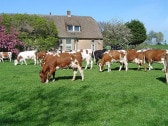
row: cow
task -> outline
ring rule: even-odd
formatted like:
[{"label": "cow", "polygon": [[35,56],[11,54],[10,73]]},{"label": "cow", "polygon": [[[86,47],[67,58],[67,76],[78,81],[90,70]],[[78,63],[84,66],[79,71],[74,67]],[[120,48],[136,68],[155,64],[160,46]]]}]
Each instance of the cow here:
[{"label": "cow", "polygon": [[101,59],[104,52],[108,50],[104,49],[102,50],[96,50],[92,53],[92,57],[93,57],[96,64],[98,65],[99,58],[100,59]]},{"label": "cow", "polygon": [[125,65],[125,69],[127,72],[128,68],[127,56],[127,52],[124,50],[109,50],[111,51],[107,51],[104,53],[103,54],[102,58],[99,64],[99,69],[100,67],[99,71],[103,71],[103,68],[105,64],[108,66],[108,72],[112,71],[111,70],[110,64],[114,62],[118,62],[120,63],[120,67],[119,70],[120,72],[123,66],[124,65]]},{"label": "cow", "polygon": [[127,58],[128,62],[132,62],[137,64],[138,66],[137,70],[140,70],[140,67],[143,66],[145,71],[146,71],[145,58],[145,56],[143,50],[130,49],[125,51],[127,51]]},{"label": "cow", "polygon": [[0,61],[4,62],[4,59],[9,59],[10,63],[12,59],[12,52],[0,52]]},{"label": "cow", "polygon": [[82,59],[85,60],[86,60],[86,64],[85,69],[87,69],[89,64],[90,64],[90,69],[94,68],[93,67],[93,61],[92,56],[93,50],[91,49],[80,49],[76,51],[79,52],[80,52],[82,56]]},{"label": "cow", "polygon": [[24,51],[19,53],[17,57],[18,58],[14,60],[14,65],[16,66],[20,61],[22,66],[23,64],[24,62],[26,66],[27,64],[26,60],[29,59],[35,60],[34,61],[34,65],[38,64],[37,63],[37,51],[35,50],[31,50],[33,51]]},{"label": "cow", "polygon": [[168,82],[168,55],[167,53],[164,57],[164,69],[166,81],[167,84]]},{"label": "cow", "polygon": [[144,51],[145,56],[145,60],[148,64],[149,68],[149,70],[153,69],[152,64],[154,62],[160,63],[164,64],[164,57],[166,54],[167,52],[168,54],[168,50],[155,49],[151,49],[151,50]]},{"label": "cow", "polygon": [[55,81],[55,72],[57,69],[71,67],[73,70],[73,76],[72,80],[75,80],[77,72],[78,69],[81,75],[83,81],[84,79],[84,74],[82,68],[82,57],[81,53],[78,52],[73,54],[67,53],[62,53],[55,55],[46,55],[46,56],[43,61],[42,66],[42,70],[40,70],[39,75],[41,79],[41,82],[44,83],[48,83],[52,75],[53,75],[53,81]]}]

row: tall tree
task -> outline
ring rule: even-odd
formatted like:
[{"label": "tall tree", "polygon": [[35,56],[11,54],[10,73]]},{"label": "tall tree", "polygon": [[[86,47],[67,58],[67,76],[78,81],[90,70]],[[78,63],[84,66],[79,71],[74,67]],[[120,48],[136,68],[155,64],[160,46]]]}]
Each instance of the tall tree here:
[{"label": "tall tree", "polygon": [[133,36],[134,37],[132,37],[130,45],[137,45],[144,42],[146,39],[147,38],[146,29],[144,26],[144,24],[137,20],[131,20],[131,22],[127,22],[126,25],[130,30],[131,28],[131,32]]},{"label": "tall tree", "polygon": [[118,46],[122,48],[126,48],[127,46],[130,42],[130,40],[132,36],[130,29],[126,27],[126,26],[123,22],[116,20],[111,20],[113,21],[105,22],[98,22],[100,28],[102,32],[104,40],[104,46]]}]

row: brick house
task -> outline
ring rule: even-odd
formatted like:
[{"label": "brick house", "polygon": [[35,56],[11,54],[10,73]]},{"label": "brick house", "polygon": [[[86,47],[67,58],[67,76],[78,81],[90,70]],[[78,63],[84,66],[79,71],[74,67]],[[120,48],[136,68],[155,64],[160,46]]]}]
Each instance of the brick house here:
[{"label": "brick house", "polygon": [[44,16],[48,19],[49,19],[53,20],[56,26],[58,31],[59,43],[59,49],[65,51],[83,49],[92,49],[94,50],[103,49],[103,37],[101,32],[97,23],[92,17],[88,16],[77,16],[71,15],[71,11],[67,11],[67,15],[63,16],[52,15]]}]

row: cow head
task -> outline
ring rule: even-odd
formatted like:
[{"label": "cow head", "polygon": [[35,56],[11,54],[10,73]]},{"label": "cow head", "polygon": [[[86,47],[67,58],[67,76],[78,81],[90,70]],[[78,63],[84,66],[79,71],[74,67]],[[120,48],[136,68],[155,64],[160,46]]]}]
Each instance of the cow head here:
[{"label": "cow head", "polygon": [[40,79],[41,77],[41,82],[44,83],[47,81],[47,74],[41,70],[39,73]]}]

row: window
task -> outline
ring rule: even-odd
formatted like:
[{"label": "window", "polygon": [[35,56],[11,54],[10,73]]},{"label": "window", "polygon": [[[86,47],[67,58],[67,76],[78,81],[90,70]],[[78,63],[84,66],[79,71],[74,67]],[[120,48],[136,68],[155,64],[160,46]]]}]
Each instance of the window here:
[{"label": "window", "polygon": [[75,31],[79,32],[80,30],[80,26],[76,26],[74,27],[74,31]]},{"label": "window", "polygon": [[71,49],[71,39],[66,39],[66,51],[70,51]]},{"label": "window", "polygon": [[68,25],[67,27],[67,31],[72,32],[80,32],[80,26],[78,26]]},{"label": "window", "polygon": [[68,31],[73,31],[73,26],[72,25],[68,25],[67,28]]}]

